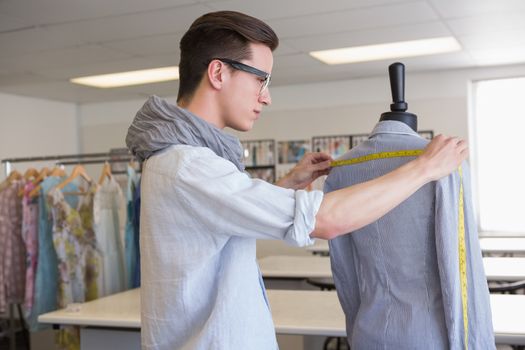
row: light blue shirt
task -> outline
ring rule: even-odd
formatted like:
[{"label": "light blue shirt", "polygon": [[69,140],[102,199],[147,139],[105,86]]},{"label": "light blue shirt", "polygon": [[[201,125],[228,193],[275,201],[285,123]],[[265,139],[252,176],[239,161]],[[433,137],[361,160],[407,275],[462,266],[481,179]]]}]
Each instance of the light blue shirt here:
[{"label": "light blue shirt", "polygon": [[[352,233],[334,239],[329,242],[332,269],[338,295],[346,316],[348,340],[352,349],[463,349],[463,319],[460,289],[458,247],[458,217],[459,177],[456,173],[424,186],[382,218]],[[495,349],[487,281],[484,272],[471,200],[470,180],[468,166],[464,163],[463,172],[467,258],[469,340],[468,349]],[[381,152],[424,148],[428,142],[403,123],[395,121],[384,121],[377,124],[368,140],[349,151],[340,159],[348,159]],[[325,193],[376,178],[399,167],[413,158],[388,158],[333,169],[325,184]]]},{"label": "light blue shirt", "polygon": [[[54,176],[49,176],[42,181],[38,199],[39,211],[38,242],[38,255],[37,268],[35,273],[33,306],[30,315],[25,319],[31,332],[45,329],[51,326],[38,322],[38,316],[47,312],[53,311],[57,309],[58,281],[58,259],[54,248],[52,227],[51,212],[46,198],[48,191],[66,179]],[[76,207],[78,200],[78,196],[64,196],[67,202],[71,207]],[[65,192],[74,192],[78,190],[77,186],[73,183],[68,183],[63,190]]]},{"label": "light blue shirt", "polygon": [[231,350],[235,349],[268,350],[277,348],[275,330],[261,277],[256,260],[256,239],[279,239],[297,247],[314,243],[309,236],[315,225],[315,217],[323,197],[322,191],[305,192],[285,189],[257,179],[252,179],[229,161],[216,155],[209,148],[177,145],[148,159],[143,168],[140,237],[142,282],[141,289],[141,333],[143,349],[198,349]]}]

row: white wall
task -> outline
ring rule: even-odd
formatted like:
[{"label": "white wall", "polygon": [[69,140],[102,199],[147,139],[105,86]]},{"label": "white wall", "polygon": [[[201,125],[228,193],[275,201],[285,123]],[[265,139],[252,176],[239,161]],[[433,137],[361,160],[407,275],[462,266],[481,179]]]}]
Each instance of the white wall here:
[{"label": "white wall", "polygon": [[[5,94],[0,94],[0,159],[78,153],[79,149],[77,110],[76,104],[65,103]],[[31,166],[40,168],[44,163],[12,163],[13,168],[22,171]],[[4,179],[5,171],[1,168],[0,179]]]},{"label": "white wall", "polygon": [[[252,139],[269,138],[279,140],[307,139],[317,135],[353,133],[368,133],[378,120],[381,113],[388,110],[391,99],[388,78],[386,74],[382,77],[300,85],[271,87],[273,105],[266,108],[253,130],[247,133],[235,133],[242,139]],[[470,81],[521,75],[525,75],[525,65],[517,66],[496,67],[407,74],[406,99],[409,105],[409,111],[418,115],[419,129],[432,129],[437,132],[468,138],[468,88]],[[113,147],[124,147],[124,141],[127,129],[137,111],[147,99],[139,100],[80,105],[79,110],[81,126],[82,143],[81,147],[84,152],[105,151]],[[171,102],[175,103],[175,95],[167,99]]]},{"label": "white wall", "polygon": [[[292,140],[297,139],[309,139],[313,136],[360,133],[369,133],[378,120],[381,113],[387,111],[391,102],[390,87],[385,67],[385,76],[353,80],[289,86],[277,86],[271,88],[272,106],[266,108],[253,130],[247,133],[234,132],[241,140],[258,139]],[[419,130],[431,129],[438,133],[469,138],[469,86],[471,81],[525,75],[525,65],[518,66],[491,67],[407,74],[406,81],[406,97],[409,107],[408,111],[418,114]],[[82,151],[87,152],[105,151],[114,147],[124,147],[127,129],[137,111],[147,99],[142,100],[82,105],[79,109],[81,119]],[[258,256],[277,254],[299,255],[306,254],[304,250],[285,246],[283,242],[265,241],[258,241]],[[175,95],[167,99],[172,103],[176,101]]]}]

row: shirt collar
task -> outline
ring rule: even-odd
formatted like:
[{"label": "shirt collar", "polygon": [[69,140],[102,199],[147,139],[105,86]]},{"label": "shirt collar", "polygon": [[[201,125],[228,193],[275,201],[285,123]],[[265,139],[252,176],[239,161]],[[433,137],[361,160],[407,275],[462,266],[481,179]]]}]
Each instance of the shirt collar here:
[{"label": "shirt collar", "polygon": [[396,134],[416,136],[419,137],[418,133],[416,132],[403,122],[385,120],[387,121],[382,121],[378,122],[370,134],[369,138],[375,137],[376,135],[383,134]]}]

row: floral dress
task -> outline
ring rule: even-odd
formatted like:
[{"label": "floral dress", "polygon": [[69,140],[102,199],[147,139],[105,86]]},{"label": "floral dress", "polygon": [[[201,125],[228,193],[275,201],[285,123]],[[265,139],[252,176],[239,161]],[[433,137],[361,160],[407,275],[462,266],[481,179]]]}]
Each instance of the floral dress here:
[{"label": "floral dress", "polygon": [[[52,212],[53,230],[53,242],[58,258],[58,286],[57,307],[65,308],[72,303],[80,303],[98,298],[97,280],[100,269],[100,254],[98,250],[93,227],[93,200],[97,185],[92,185],[84,196],[80,198],[77,209],[72,208],[65,200],[63,193],[57,189],[50,190],[47,199]],[[79,349],[79,335],[78,328],[72,327],[65,327],[58,332],[57,343],[62,349]]]},{"label": "floral dress", "polygon": [[22,303],[24,299],[25,283],[25,258],[26,256],[24,243],[21,236],[21,231],[22,207],[18,192],[24,185],[24,180],[16,180],[10,183],[2,185],[0,191],[0,313],[6,312],[8,308],[8,304]]},{"label": "floral dress", "polygon": [[24,188],[24,195],[22,201],[22,238],[24,242],[26,251],[26,263],[25,286],[25,293],[24,310],[26,317],[31,313],[33,303],[34,289],[34,284],[38,258],[38,202],[36,198],[30,198],[29,193],[37,186],[29,181]]}]

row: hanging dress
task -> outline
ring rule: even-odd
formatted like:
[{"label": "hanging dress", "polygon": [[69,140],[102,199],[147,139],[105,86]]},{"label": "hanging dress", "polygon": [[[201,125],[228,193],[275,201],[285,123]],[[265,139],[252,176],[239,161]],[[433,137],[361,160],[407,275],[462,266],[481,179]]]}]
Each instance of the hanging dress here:
[{"label": "hanging dress", "polygon": [[[98,295],[97,281],[100,268],[100,257],[93,228],[93,200],[96,189],[95,184],[88,189],[87,193],[80,198],[77,209],[72,208],[66,201],[62,192],[55,188],[49,191],[47,199],[52,213],[53,231],[53,242],[58,260],[58,285],[57,304],[58,308],[66,308],[69,303],[80,303],[96,299]],[[74,350],[79,349],[80,343],[78,328],[68,326],[62,328],[57,334],[57,345],[62,349]]]},{"label": "hanging dress", "polygon": [[101,269],[98,282],[100,294],[99,296],[104,296],[113,294],[126,290],[124,259],[121,239],[120,236],[120,220],[119,215],[120,207],[124,204],[124,200],[121,188],[114,178],[110,178],[105,180],[102,185],[98,186],[95,194],[93,207],[94,213],[94,230],[98,246],[101,253]]},{"label": "hanging dress", "polygon": [[38,255],[38,202],[36,198],[32,198],[28,195],[36,186],[33,182],[29,181],[25,186],[22,202],[22,238],[25,244],[26,256],[25,292],[24,313],[26,317],[30,314],[33,306],[34,288],[35,276],[37,267]]}]

